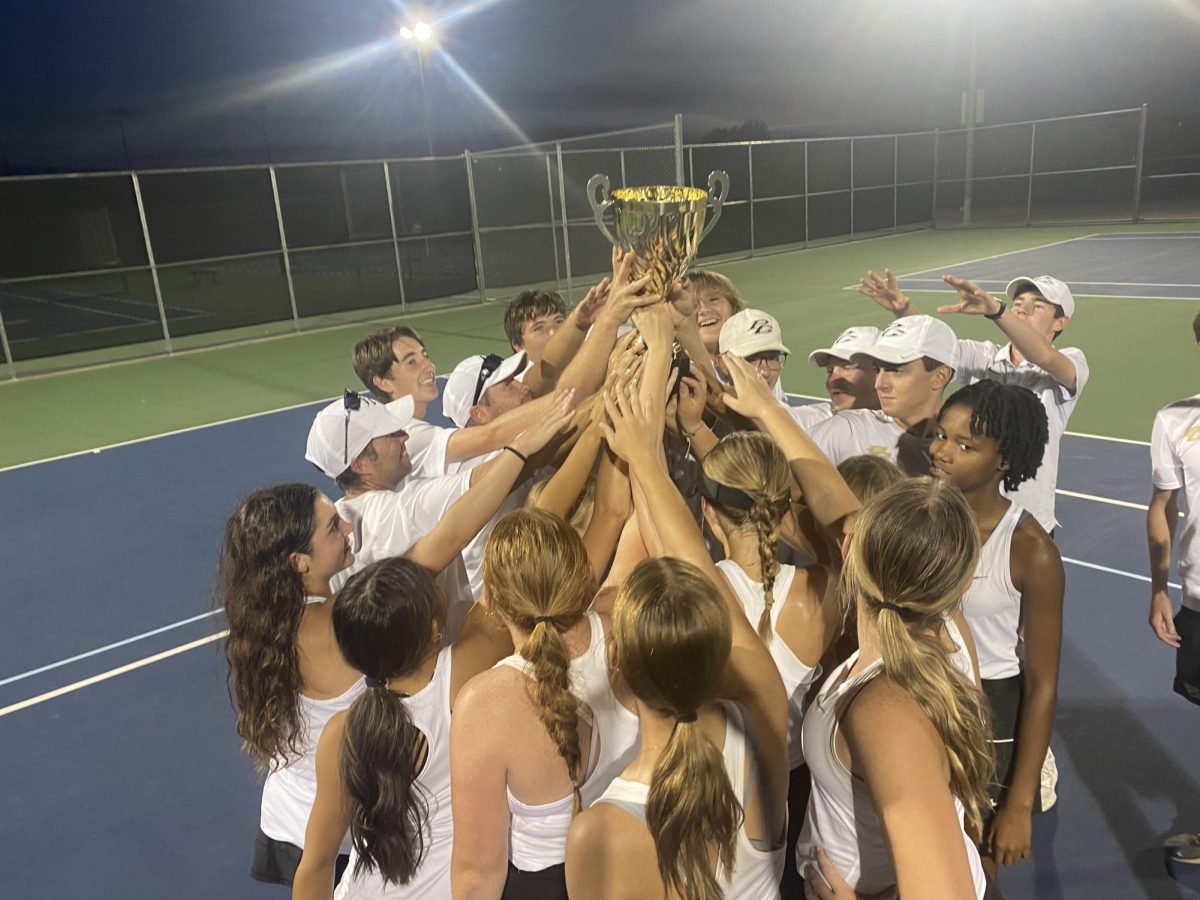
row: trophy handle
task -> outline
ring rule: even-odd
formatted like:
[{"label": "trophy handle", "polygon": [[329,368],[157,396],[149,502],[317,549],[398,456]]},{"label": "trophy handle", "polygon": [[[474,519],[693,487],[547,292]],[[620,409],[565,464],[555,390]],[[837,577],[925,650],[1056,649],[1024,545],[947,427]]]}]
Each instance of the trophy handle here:
[{"label": "trophy handle", "polygon": [[712,214],[700,236],[700,240],[704,239],[713,229],[719,220],[722,212],[723,204],[729,192],[729,178],[726,172],[719,170],[713,170],[708,177],[708,188],[712,209]]},{"label": "trophy handle", "polygon": [[[611,244],[615,245],[619,244],[604,220],[603,215],[613,203],[610,193],[611,182],[609,177],[604,174],[595,174],[589,180],[586,188],[589,203],[593,211],[595,221],[598,227]],[[597,196],[597,189],[599,189],[599,200]]]}]

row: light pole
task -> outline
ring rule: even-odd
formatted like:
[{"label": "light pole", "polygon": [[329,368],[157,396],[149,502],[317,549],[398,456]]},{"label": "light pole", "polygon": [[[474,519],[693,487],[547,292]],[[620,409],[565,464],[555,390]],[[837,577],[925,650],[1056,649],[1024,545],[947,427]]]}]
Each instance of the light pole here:
[{"label": "light pole", "polygon": [[425,83],[424,68],[424,47],[433,40],[434,35],[432,27],[424,21],[417,20],[411,27],[406,25],[399,29],[400,37],[415,44],[418,66],[419,88],[422,106],[424,128],[427,141],[428,153],[430,157],[434,156],[433,140],[430,122],[430,110]]}]

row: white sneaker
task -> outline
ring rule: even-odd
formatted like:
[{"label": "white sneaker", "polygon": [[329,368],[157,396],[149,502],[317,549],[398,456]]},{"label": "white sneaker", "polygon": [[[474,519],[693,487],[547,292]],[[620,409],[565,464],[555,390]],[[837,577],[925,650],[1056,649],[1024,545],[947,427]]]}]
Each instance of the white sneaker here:
[{"label": "white sneaker", "polygon": [[1040,775],[1040,795],[1042,811],[1048,811],[1056,804],[1057,800],[1056,788],[1058,780],[1058,771],[1056,761],[1052,749],[1048,747],[1047,754]]}]

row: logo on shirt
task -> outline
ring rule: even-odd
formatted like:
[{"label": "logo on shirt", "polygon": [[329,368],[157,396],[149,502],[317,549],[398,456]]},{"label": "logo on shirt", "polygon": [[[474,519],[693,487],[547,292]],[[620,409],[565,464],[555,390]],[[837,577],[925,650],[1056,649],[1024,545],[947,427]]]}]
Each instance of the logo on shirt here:
[{"label": "logo on shirt", "polygon": [[1194,425],[1189,427],[1184,436],[1184,440],[1188,442],[1192,442],[1200,439],[1200,425]]}]

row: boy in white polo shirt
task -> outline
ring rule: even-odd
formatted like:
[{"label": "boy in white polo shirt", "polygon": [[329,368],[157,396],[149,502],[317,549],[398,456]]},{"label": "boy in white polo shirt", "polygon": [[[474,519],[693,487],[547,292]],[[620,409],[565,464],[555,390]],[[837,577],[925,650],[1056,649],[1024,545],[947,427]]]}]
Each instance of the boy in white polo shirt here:
[{"label": "boy in white polo shirt", "polygon": [[811,405],[828,407],[826,418],[835,413],[849,409],[879,409],[879,399],[875,387],[876,370],[864,360],[855,362],[855,357],[869,351],[879,337],[879,329],[872,326],[853,326],[844,330],[828,348],[820,348],[810,353],[808,362],[815,367],[826,369],[825,387],[830,399],[829,403]]},{"label": "boy in white polo shirt", "polygon": [[571,393],[560,395],[550,413],[537,426],[517,435],[497,458],[472,470],[454,475],[422,479],[408,477],[413,467],[407,452],[407,427],[412,420],[412,399],[407,397],[386,405],[348,391],[343,399],[329,404],[317,414],[309,433],[305,457],[335,481],[346,495],[335,503],[340,514],[354,529],[355,563],[342,574],[346,577],[380,559],[404,555],[420,541],[422,566],[439,573],[438,581],[446,597],[448,610],[447,633],[453,639],[473,599],[460,553],[501,505],[521,473],[527,457],[541,449],[570,418]]},{"label": "boy in white polo shirt", "polygon": [[851,409],[837,414],[813,427],[810,434],[813,441],[835,465],[853,456],[868,454],[883,456],[895,463],[910,476],[930,474],[929,452],[945,387],[952,379],[958,364],[958,340],[948,325],[929,316],[912,316],[896,320],[880,333],[872,347],[855,355],[853,360],[877,367],[875,385],[881,406],[879,410]]},{"label": "boy in white polo shirt", "polygon": [[[1011,496],[1034,516],[1049,534],[1056,528],[1055,498],[1061,438],[1090,374],[1084,353],[1076,348],[1057,349],[1053,343],[1075,314],[1075,302],[1068,285],[1050,275],[1018,276],[1007,285],[1007,303],[989,294],[972,281],[947,274],[943,279],[959,293],[958,303],[940,306],[938,313],[978,314],[994,321],[1010,341],[1002,346],[990,341],[959,341],[961,357],[956,379],[967,385],[985,379],[1029,388],[1038,396],[1047,412],[1050,435],[1042,465],[1034,478],[1022,484]],[[861,281],[859,290],[898,317],[917,314],[915,306],[899,289],[889,269],[883,278],[870,271]]]},{"label": "boy in white polo shirt", "polygon": [[[1153,491],[1147,515],[1147,534],[1150,558],[1151,590],[1149,622],[1156,636],[1176,651],[1175,691],[1193,703],[1200,705],[1200,543],[1197,539],[1197,529],[1200,524],[1200,394],[1168,405],[1156,414],[1152,431],[1151,450]],[[1177,498],[1182,489],[1185,502],[1185,512],[1177,546],[1179,575],[1182,583],[1182,604],[1178,613],[1173,615],[1173,604],[1168,592],[1169,568],[1180,506]],[[1197,833],[1177,835],[1167,842],[1172,861],[1200,865],[1200,831]],[[1200,314],[1193,321],[1194,336],[1200,345]]]}]

